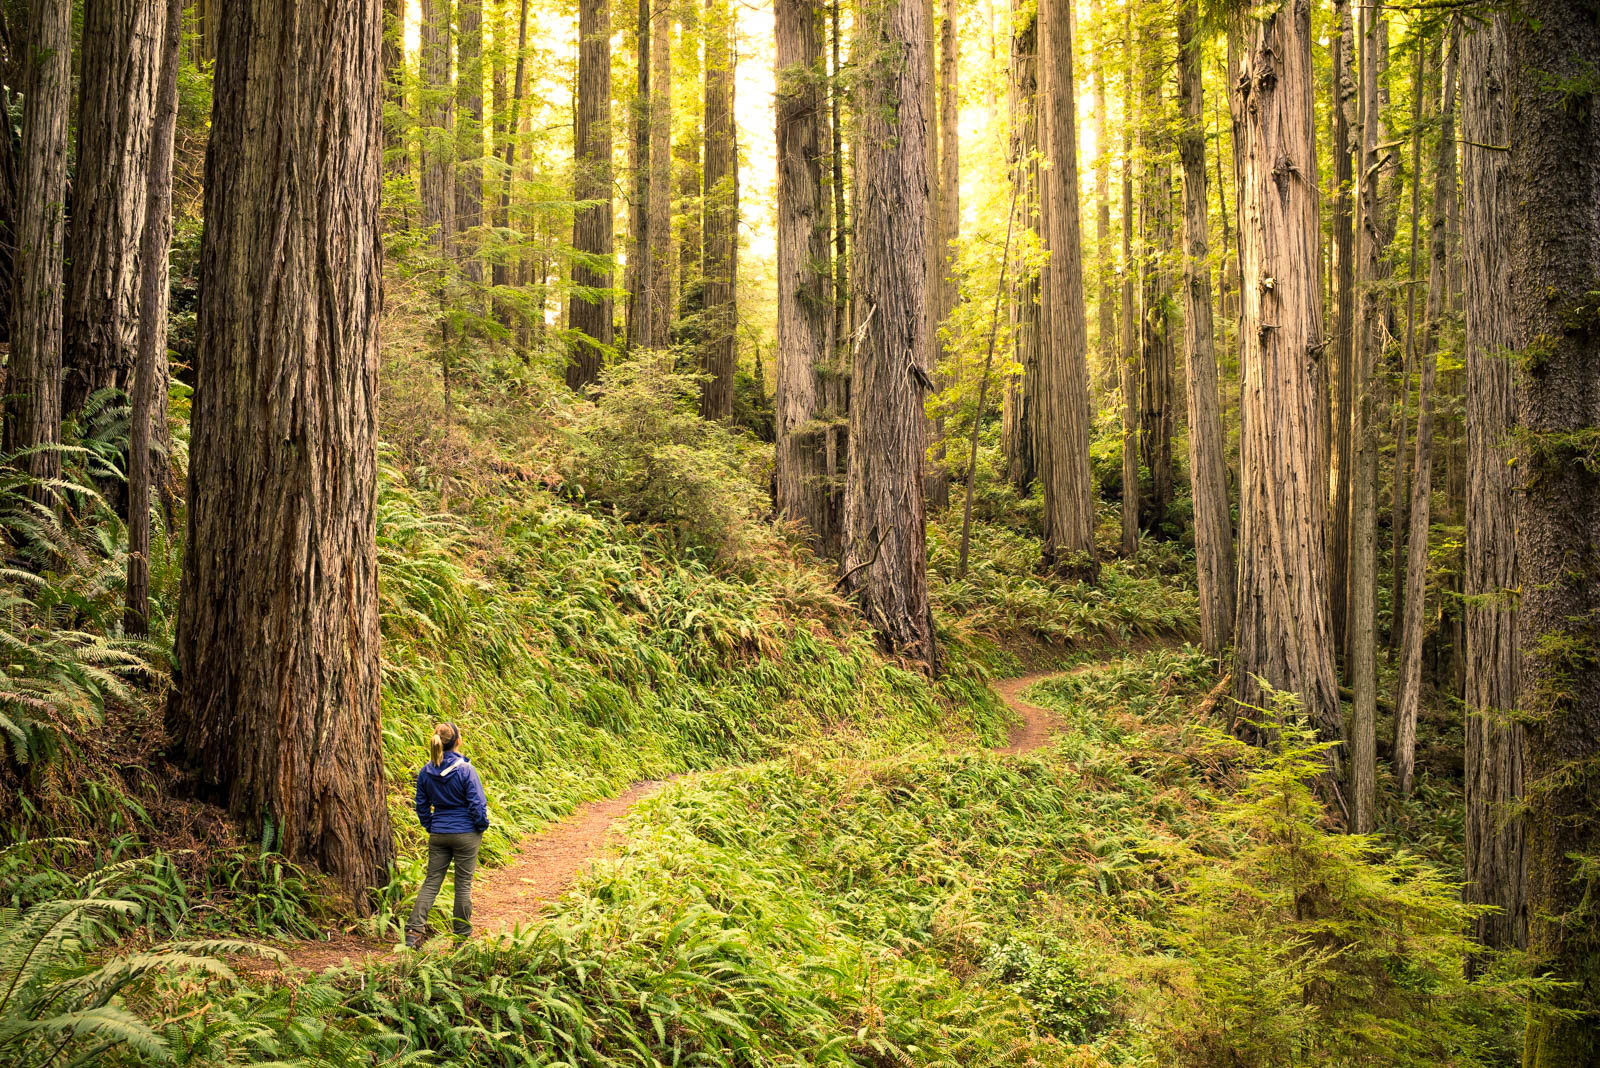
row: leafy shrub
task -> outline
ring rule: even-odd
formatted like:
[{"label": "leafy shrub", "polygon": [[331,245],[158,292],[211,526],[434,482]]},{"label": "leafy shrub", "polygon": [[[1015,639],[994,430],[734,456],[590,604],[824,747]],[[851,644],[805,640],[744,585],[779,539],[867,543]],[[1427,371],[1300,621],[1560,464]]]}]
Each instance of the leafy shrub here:
[{"label": "leafy shrub", "polygon": [[570,434],[571,451],[562,464],[568,490],[576,496],[605,505],[621,519],[663,527],[677,548],[703,548],[726,560],[744,561],[757,539],[752,520],[763,511],[767,457],[751,440],[697,415],[698,377],[673,371],[670,356],[646,354],[604,370],[595,406],[579,410]]},{"label": "leafy shrub", "polygon": [[1046,938],[1040,948],[1019,939],[1009,939],[994,946],[983,963],[997,981],[1019,994],[1033,1009],[1041,1027],[1067,1041],[1079,1044],[1091,1041],[1105,1031],[1115,1018],[1116,988],[1094,977],[1091,965],[1078,948],[1063,944],[1059,939]]}]

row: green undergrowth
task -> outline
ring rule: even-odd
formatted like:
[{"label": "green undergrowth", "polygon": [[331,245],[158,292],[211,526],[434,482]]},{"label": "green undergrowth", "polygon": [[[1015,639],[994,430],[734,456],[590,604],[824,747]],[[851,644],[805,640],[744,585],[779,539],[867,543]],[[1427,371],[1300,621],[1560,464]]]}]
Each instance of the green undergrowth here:
[{"label": "green undergrowth", "polygon": [[1060,730],[1049,747],[1021,757],[931,747],[859,757],[794,746],[778,758],[690,777],[638,805],[625,824],[624,845],[563,898],[551,920],[504,936],[271,986],[168,973],[129,991],[126,1003],[146,1020],[169,1020],[167,1052],[180,1063],[390,1063],[414,1055],[442,1065],[690,1065],[1493,1065],[1513,1063],[1518,987],[1495,972],[1473,984],[1461,979],[1471,911],[1432,866],[1389,841],[1331,831],[1312,788],[1322,756],[1293,723],[1280,723],[1274,747],[1250,750],[1192,715],[1214,678],[1205,657],[1187,648],[1128,657],[1035,687],[1029,696],[1057,710]]}]

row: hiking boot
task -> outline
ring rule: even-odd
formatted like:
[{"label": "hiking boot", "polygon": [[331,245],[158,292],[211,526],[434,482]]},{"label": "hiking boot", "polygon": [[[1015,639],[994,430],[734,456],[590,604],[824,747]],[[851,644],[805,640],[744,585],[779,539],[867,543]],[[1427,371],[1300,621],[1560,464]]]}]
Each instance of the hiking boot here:
[{"label": "hiking boot", "polygon": [[416,950],[421,948],[426,938],[426,932],[418,931],[407,931],[405,935],[405,943],[408,948]]}]

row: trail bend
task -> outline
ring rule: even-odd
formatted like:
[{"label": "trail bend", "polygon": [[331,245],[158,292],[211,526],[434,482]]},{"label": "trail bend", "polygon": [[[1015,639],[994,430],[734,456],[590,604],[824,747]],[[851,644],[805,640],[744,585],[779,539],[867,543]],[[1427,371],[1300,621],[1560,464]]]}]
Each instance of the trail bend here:
[{"label": "trail bend", "polygon": [[[525,839],[514,859],[502,868],[480,872],[473,891],[473,926],[480,935],[494,935],[537,920],[547,907],[569,889],[593,860],[604,855],[615,841],[616,823],[681,775],[672,779],[641,781],[617,796],[584,804],[560,821]],[[1018,717],[1005,744],[993,750],[1003,756],[1025,755],[1046,745],[1056,730],[1056,718],[1047,710],[1022,700],[1021,694],[1036,683],[1060,675],[1084,673],[1100,666],[1098,661],[1066,671],[1036,673],[991,681],[991,688]],[[324,941],[308,941],[279,946],[287,958],[287,967],[317,972],[394,955],[396,946],[388,941],[360,935],[341,934]],[[449,894],[441,894],[440,900],[448,908]]]}]

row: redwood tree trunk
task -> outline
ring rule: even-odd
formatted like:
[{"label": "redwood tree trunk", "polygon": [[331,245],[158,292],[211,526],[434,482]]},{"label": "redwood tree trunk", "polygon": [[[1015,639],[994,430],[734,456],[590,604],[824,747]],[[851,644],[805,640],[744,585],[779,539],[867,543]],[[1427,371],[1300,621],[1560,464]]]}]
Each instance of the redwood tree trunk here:
[{"label": "redwood tree trunk", "polygon": [[613,345],[614,331],[609,262],[613,250],[610,27],[609,0],[581,0],[579,7],[579,51],[575,105],[574,198],[583,204],[574,214],[573,247],[581,257],[572,266],[573,293],[568,304],[568,327],[574,332],[565,381],[574,391],[597,382],[605,353]]},{"label": "redwood tree trunk", "polygon": [[1124,5],[1123,124],[1121,177],[1122,181],[1122,263],[1123,267],[1121,372],[1120,379],[1122,398],[1121,427],[1122,492],[1121,507],[1121,554],[1131,558],[1137,550],[1141,488],[1141,469],[1138,446],[1139,434],[1139,387],[1138,322],[1133,244],[1134,211],[1132,134],[1134,123],[1134,96],[1132,91],[1135,51],[1132,47],[1132,5]]},{"label": "redwood tree trunk", "polygon": [[1353,417],[1356,395],[1353,361],[1355,302],[1355,257],[1351,115],[1354,99],[1354,86],[1350,71],[1353,32],[1349,0],[1334,0],[1335,23],[1331,34],[1333,99],[1331,108],[1334,193],[1333,243],[1335,313],[1331,356],[1334,367],[1334,397],[1331,490],[1330,599],[1336,647],[1344,647],[1350,529],[1349,516],[1353,453]]},{"label": "redwood tree trunk", "polygon": [[148,633],[150,493],[157,456],[152,456],[152,434],[159,438],[157,419],[164,423],[166,410],[157,397],[166,393],[168,380],[167,327],[171,233],[172,165],[178,102],[178,69],[182,32],[183,0],[167,0],[163,31],[158,94],[154,110],[145,224],[140,253],[143,275],[141,280],[139,346],[131,393],[131,422],[128,472],[129,502],[125,631],[139,636]]},{"label": "redwood tree trunk", "polygon": [[1120,383],[1120,368],[1113,247],[1110,226],[1110,159],[1107,121],[1108,109],[1107,86],[1110,70],[1108,32],[1105,23],[1103,0],[1095,0],[1092,10],[1094,25],[1099,36],[1094,64],[1094,126],[1096,150],[1095,180],[1096,222],[1097,313],[1098,327],[1097,350],[1099,383],[1102,391],[1108,393],[1117,389]]},{"label": "redwood tree trunk", "polygon": [[73,265],[65,280],[63,414],[74,414],[92,393],[108,387],[127,387],[138,347],[139,249],[143,230],[152,112],[155,99],[162,6],[149,0],[89,0],[84,4],[77,131],[78,151],[72,184],[72,211],[66,259]]},{"label": "redwood tree trunk", "polygon": [[1171,398],[1174,355],[1171,279],[1164,261],[1173,244],[1171,170],[1168,160],[1167,115],[1162,94],[1165,36],[1156,26],[1141,35],[1143,83],[1141,146],[1144,156],[1139,208],[1142,243],[1142,312],[1140,342],[1139,441],[1141,458],[1152,479],[1148,518],[1151,530],[1160,531],[1171,503],[1173,486],[1172,448],[1173,418]]},{"label": "redwood tree trunk", "polygon": [[[1039,274],[1031,271],[1018,282],[1012,314],[1015,360],[1022,372],[1008,383],[1002,418],[1008,480],[1020,491],[1026,491],[1038,474],[1036,449],[1037,391],[1042,342]],[[1025,14],[1014,2],[1014,13],[1018,21],[1012,40],[1010,99],[1012,122],[1011,159],[1017,188],[1016,203],[1022,225],[1038,232],[1038,137],[1037,16],[1032,10]]]},{"label": "redwood tree trunk", "polygon": [[1042,137],[1051,166],[1044,173],[1042,200],[1048,205],[1045,244],[1050,254],[1044,278],[1051,323],[1039,367],[1038,410],[1039,475],[1044,494],[1044,566],[1091,578],[1098,573],[1093,536],[1094,503],[1088,451],[1090,407],[1088,387],[1086,310],[1083,289],[1077,159],[1077,141],[1070,0],[1044,0],[1039,15],[1040,62],[1045,130]]},{"label": "redwood tree trunk", "polygon": [[1529,0],[1509,22],[1510,175],[1512,230],[1510,278],[1518,355],[1516,458],[1525,482],[1517,513],[1522,685],[1518,716],[1524,724],[1525,812],[1528,858],[1529,963],[1533,971],[1569,985],[1530,998],[1523,1063],[1531,1068],[1590,1068],[1600,1062],[1600,1030],[1593,1015],[1600,1002],[1600,926],[1595,916],[1600,840],[1600,512],[1600,470],[1594,461],[1600,434],[1600,321],[1594,292],[1600,273],[1600,108],[1594,76],[1594,58],[1600,55],[1600,23],[1591,4],[1576,0]]},{"label": "redwood tree trunk", "polygon": [[[21,168],[15,230],[14,292],[11,303],[10,348],[5,389],[4,452],[54,445],[60,441],[62,356],[63,218],[67,170],[68,124],[72,84],[71,73],[72,5],[70,0],[37,0],[29,5],[24,51]],[[33,479],[52,480],[60,475],[60,453],[48,448],[21,458],[18,463]],[[54,493],[40,487],[33,492],[40,503],[54,502]]]},{"label": "redwood tree trunk", "polygon": [[1202,643],[1209,654],[1220,658],[1231,637],[1235,609],[1232,534],[1216,355],[1214,346],[1207,235],[1209,227],[1202,78],[1204,37],[1200,34],[1198,0],[1186,0],[1178,10],[1180,105],[1184,122],[1178,145],[1183,171],[1184,215],[1184,333],[1188,388],[1189,446]]},{"label": "redwood tree trunk", "polygon": [[858,11],[854,58],[857,65],[858,135],[855,148],[856,197],[853,287],[860,333],[852,375],[850,442],[841,584],[855,596],[886,649],[938,670],[927,584],[923,475],[926,425],[923,402],[931,381],[932,345],[927,333],[928,184],[926,139],[933,133],[924,90],[931,75],[920,43],[928,32],[922,0],[866,0]]},{"label": "redwood tree trunk", "polygon": [[1515,465],[1514,366],[1505,354],[1516,347],[1510,276],[1512,190],[1507,155],[1497,147],[1510,144],[1508,15],[1496,12],[1463,36],[1462,156],[1467,468],[1464,569],[1465,667],[1466,900],[1500,910],[1476,919],[1476,938],[1493,949],[1527,945],[1526,858],[1522,817],[1516,807],[1523,793],[1522,727],[1512,716],[1519,703],[1519,660],[1517,622],[1518,558],[1516,520],[1519,475]]},{"label": "redwood tree trunk", "polygon": [[669,0],[655,0],[650,51],[651,68],[650,165],[647,239],[650,251],[647,284],[650,291],[650,318],[644,342],[651,348],[661,349],[669,345],[673,306],[671,280],[672,246],[671,218],[672,188],[671,155],[672,97],[672,18]]},{"label": "redwood tree trunk", "polygon": [[188,545],[176,646],[181,673],[172,711],[173,736],[197,766],[202,782],[225,796],[233,816],[292,860],[319,866],[358,901],[384,882],[394,855],[379,725],[379,643],[375,530],[375,430],[382,247],[378,222],[382,144],[381,6],[379,0],[238,0],[223,6],[208,159],[189,482]]},{"label": "redwood tree trunk", "polygon": [[835,535],[826,464],[827,424],[822,420],[825,383],[823,373],[831,360],[833,346],[829,206],[824,194],[822,178],[827,148],[823,101],[824,72],[821,44],[822,7],[813,0],[778,0],[775,7],[777,202],[777,345],[775,401],[777,506],[781,515],[802,525],[818,545],[826,545]]},{"label": "redwood tree trunk", "polygon": [[455,195],[455,254],[467,280],[474,283],[482,282],[482,265],[477,253],[484,201],[482,159],[484,153],[483,61],[483,0],[457,0],[458,40],[456,66],[457,111],[454,191]]},{"label": "redwood tree trunk", "polygon": [[649,238],[649,206],[651,181],[653,101],[651,89],[652,41],[649,0],[638,0],[634,35],[636,67],[635,95],[631,110],[630,166],[632,185],[628,206],[629,241],[627,271],[628,298],[626,336],[629,348],[648,345],[654,294],[651,286],[654,254]]},{"label": "redwood tree trunk", "polygon": [[704,302],[699,370],[706,375],[701,400],[701,415],[708,419],[728,419],[732,416],[737,347],[736,324],[737,164],[735,155],[733,12],[728,0],[707,0],[705,8],[705,149],[703,231]]},{"label": "redwood tree trunk", "polygon": [[[1437,359],[1437,342],[1446,302],[1447,230],[1447,204],[1456,192],[1454,111],[1457,50],[1452,45],[1444,69],[1444,89],[1430,230],[1430,269],[1425,328],[1421,340],[1415,461],[1409,515],[1411,527],[1407,541],[1408,554],[1403,605],[1403,635],[1396,715],[1401,729],[1414,738],[1420,705],[1425,597],[1432,483],[1433,420],[1432,405]],[[1413,782],[1408,777],[1399,783],[1402,794],[1409,794]]]},{"label": "redwood tree trunk", "polygon": [[1252,705],[1264,698],[1255,677],[1298,694],[1321,737],[1335,741],[1341,734],[1326,586],[1325,494],[1315,365],[1324,349],[1317,241],[1319,235],[1309,0],[1293,0],[1281,6],[1257,6],[1253,35],[1234,91],[1243,126],[1240,142],[1242,174],[1241,484],[1238,610],[1233,681],[1235,697]]}]

